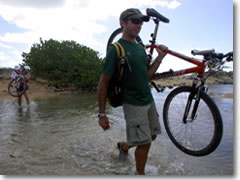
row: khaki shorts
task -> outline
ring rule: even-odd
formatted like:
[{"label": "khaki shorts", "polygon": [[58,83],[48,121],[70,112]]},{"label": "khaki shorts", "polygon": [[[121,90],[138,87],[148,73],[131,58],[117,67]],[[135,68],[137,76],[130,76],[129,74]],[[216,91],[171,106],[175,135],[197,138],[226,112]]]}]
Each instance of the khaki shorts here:
[{"label": "khaki shorts", "polygon": [[159,122],[158,115],[154,101],[153,103],[145,106],[136,106],[128,104],[123,104],[123,109],[126,123],[127,139],[129,146],[133,146],[140,145],[148,144],[152,142],[152,135],[156,135],[161,133],[160,123]]}]

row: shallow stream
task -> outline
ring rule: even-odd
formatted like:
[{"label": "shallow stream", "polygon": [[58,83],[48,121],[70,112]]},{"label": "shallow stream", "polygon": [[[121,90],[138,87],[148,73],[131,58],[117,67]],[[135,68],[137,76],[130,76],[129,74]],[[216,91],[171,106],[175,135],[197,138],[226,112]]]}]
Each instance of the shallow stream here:
[{"label": "shallow stream", "polygon": [[[58,97],[31,102],[30,107],[25,104],[20,108],[14,100],[6,100],[0,101],[0,174],[5,175],[120,175],[134,175],[135,171],[134,150],[130,150],[128,157],[119,157],[119,153],[116,147],[116,143],[126,139],[125,132],[125,121],[124,121],[121,107],[114,109],[109,108],[108,110],[111,123],[111,129],[105,132],[98,126],[97,111],[97,98],[95,93],[85,93],[83,94],[63,95]],[[153,92],[160,116],[159,120],[162,128],[162,133],[152,145],[146,169],[147,175],[229,175],[233,174],[233,144],[234,140],[233,123],[233,99],[229,99],[223,98],[223,94],[233,92],[233,85],[218,85],[209,87],[209,92],[218,106],[223,117],[224,131],[222,140],[218,148],[210,155],[203,157],[193,157],[183,153],[174,146],[168,137],[164,129],[162,118],[162,110],[163,102],[170,90],[166,89],[164,92],[159,94],[154,91]]]}]

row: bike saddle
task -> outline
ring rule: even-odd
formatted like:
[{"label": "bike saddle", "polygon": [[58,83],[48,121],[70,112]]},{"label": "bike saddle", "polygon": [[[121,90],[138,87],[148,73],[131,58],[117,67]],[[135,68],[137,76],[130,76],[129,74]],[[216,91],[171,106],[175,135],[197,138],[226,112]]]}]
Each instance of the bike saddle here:
[{"label": "bike saddle", "polygon": [[170,21],[170,20],[159,13],[154,9],[152,8],[147,8],[146,12],[148,16],[155,17],[161,21],[165,23],[169,23]]}]

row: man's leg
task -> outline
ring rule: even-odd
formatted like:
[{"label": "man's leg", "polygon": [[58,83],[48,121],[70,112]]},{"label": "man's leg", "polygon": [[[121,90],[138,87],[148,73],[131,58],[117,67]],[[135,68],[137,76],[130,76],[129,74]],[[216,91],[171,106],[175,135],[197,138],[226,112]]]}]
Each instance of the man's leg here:
[{"label": "man's leg", "polygon": [[[120,151],[120,153],[122,151],[128,153],[128,150],[133,147],[135,146],[130,146],[129,147],[128,142],[118,142],[117,144],[118,148]],[[122,150],[120,150],[120,149],[121,149]]]},{"label": "man's leg", "polygon": [[137,174],[141,175],[145,175],[145,166],[148,158],[148,154],[151,144],[150,142],[150,144],[140,145],[138,145],[135,151],[136,168]]},{"label": "man's leg", "polygon": [[[151,105],[141,106],[135,106],[128,104],[123,104],[124,115],[126,122],[127,139],[130,146],[134,146],[135,143],[132,141],[136,141],[136,138],[138,143],[148,143],[144,145],[137,145],[135,152],[136,168],[137,174],[145,174],[144,169],[147,162],[148,154],[151,144],[151,140],[152,142],[155,138],[156,140],[156,135],[151,136],[151,134],[159,134],[160,132],[160,126],[157,113],[156,108],[150,108],[155,106]],[[134,133],[129,132],[135,129],[135,131],[139,130],[136,128],[141,128],[142,131],[147,132],[138,136],[134,137]],[[127,147],[127,146],[125,142],[122,146],[122,150],[126,150],[130,148],[132,147],[125,148]],[[148,124],[149,122],[150,127],[148,126],[141,126],[138,124]],[[157,129],[157,131],[155,130],[153,129]]]},{"label": "man's leg", "polygon": [[30,104],[30,100],[27,90],[24,94],[24,96],[26,100],[27,104]]},{"label": "man's leg", "polygon": [[[123,151],[127,152],[130,148],[134,147],[136,146],[130,146],[129,147],[128,142],[124,142],[122,148]],[[153,142],[156,138],[156,135],[152,135],[152,140]]]},{"label": "man's leg", "polygon": [[126,152],[128,151],[129,147],[127,142],[124,142],[123,147],[122,145],[122,150]]},{"label": "man's leg", "polygon": [[21,106],[22,96],[19,96],[18,98],[18,102],[19,106]]}]

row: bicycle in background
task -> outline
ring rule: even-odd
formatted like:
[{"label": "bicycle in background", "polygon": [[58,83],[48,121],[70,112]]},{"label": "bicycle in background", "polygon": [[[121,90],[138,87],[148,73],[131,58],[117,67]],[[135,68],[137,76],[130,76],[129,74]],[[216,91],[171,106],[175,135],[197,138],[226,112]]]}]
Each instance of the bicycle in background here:
[{"label": "bicycle in background", "polygon": [[11,96],[15,97],[19,97],[25,93],[25,92],[28,88],[27,81],[28,83],[27,77],[26,77],[28,72],[30,71],[30,67],[29,66],[25,66],[21,65],[19,68],[17,65],[11,75],[11,80],[8,86],[8,92]]}]

